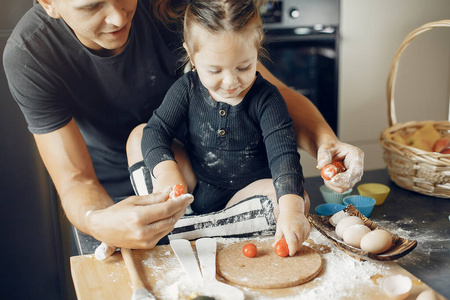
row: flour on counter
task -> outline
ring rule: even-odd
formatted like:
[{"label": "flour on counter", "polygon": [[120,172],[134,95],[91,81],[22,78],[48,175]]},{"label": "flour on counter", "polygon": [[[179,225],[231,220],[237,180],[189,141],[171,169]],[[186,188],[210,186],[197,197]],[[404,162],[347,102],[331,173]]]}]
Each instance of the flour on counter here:
[{"label": "flour on counter", "polygon": [[[315,279],[308,283],[308,287],[300,294],[286,297],[281,299],[291,300],[296,299],[326,299],[359,298],[358,287],[363,286],[369,286],[376,288],[378,283],[374,278],[381,278],[388,273],[392,263],[388,262],[357,261],[337,248],[326,238],[315,229],[313,227],[309,239],[314,241],[315,246],[321,247],[317,250],[321,255],[324,261],[323,271]],[[154,275],[164,279],[159,280],[153,288],[158,299],[172,300],[173,299],[191,299],[195,297],[195,291],[175,256],[168,251],[164,254],[165,258],[165,262],[164,266],[159,266],[155,264],[154,259],[151,254],[143,262],[144,266],[151,268]],[[249,299],[276,299],[269,297],[264,298],[251,289],[242,287],[241,288]],[[217,238],[217,243],[225,245],[241,241],[243,239],[227,239]],[[257,240],[266,240],[274,237],[262,237]],[[326,249],[326,251],[319,251],[322,249]]]},{"label": "flour on counter", "polygon": [[[376,277],[382,278],[388,271],[391,267],[391,263],[387,262],[359,261],[351,257],[336,247],[325,237],[313,227],[309,239],[313,240],[316,245],[323,245],[322,247],[330,250],[321,253],[324,263],[323,272],[310,282],[305,284],[311,285],[311,288],[306,289],[300,294],[282,298],[287,300],[318,299],[362,299],[358,287],[367,286],[376,287],[378,283],[374,282],[373,278]],[[245,292],[251,297],[253,292],[246,288]],[[256,297],[262,300],[275,298]]]},{"label": "flour on counter", "polygon": [[154,295],[159,299],[165,299],[170,300],[175,299],[179,299],[180,289],[187,285],[186,284],[189,280],[187,276],[184,272],[175,255],[174,255],[169,251],[164,252],[164,259],[165,261],[164,266],[158,264],[153,256],[153,253],[149,253],[149,257],[142,261],[144,267],[149,268],[154,276],[163,279],[156,282],[156,285],[152,286],[152,290],[160,292]]},{"label": "flour on counter", "polygon": [[421,253],[421,259],[430,259],[430,254],[437,252],[448,251],[448,249],[441,246],[436,246],[436,242],[446,242],[450,244],[450,236],[444,237],[429,229],[419,228],[415,225],[415,221],[411,219],[405,218],[393,222],[385,220],[372,220],[378,225],[386,229],[393,234],[408,239],[416,240],[417,244],[416,249],[409,255],[407,255],[399,259],[399,261],[406,261],[411,260],[411,264],[418,258],[413,254],[417,253]]}]

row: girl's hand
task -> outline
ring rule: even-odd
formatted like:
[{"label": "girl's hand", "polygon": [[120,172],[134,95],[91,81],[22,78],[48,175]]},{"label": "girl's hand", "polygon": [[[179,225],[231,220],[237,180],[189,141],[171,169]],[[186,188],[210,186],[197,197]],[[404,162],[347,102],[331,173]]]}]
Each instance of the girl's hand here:
[{"label": "girl's hand", "polygon": [[324,180],[324,184],[329,188],[337,192],[341,193],[351,188],[362,179],[364,164],[364,152],[358,148],[349,144],[337,142],[336,143],[326,144],[319,148],[317,156],[318,163],[317,167],[320,171],[325,165],[330,164],[334,161],[342,161],[346,169],[347,170],[334,176],[329,180]]},{"label": "girl's hand", "polygon": [[277,221],[277,226],[274,246],[277,241],[283,237],[285,238],[289,248],[289,255],[292,256],[299,250],[303,242],[308,238],[311,229],[308,221],[304,213],[304,202],[302,198],[296,195],[285,195],[279,198],[279,202],[280,212]]}]

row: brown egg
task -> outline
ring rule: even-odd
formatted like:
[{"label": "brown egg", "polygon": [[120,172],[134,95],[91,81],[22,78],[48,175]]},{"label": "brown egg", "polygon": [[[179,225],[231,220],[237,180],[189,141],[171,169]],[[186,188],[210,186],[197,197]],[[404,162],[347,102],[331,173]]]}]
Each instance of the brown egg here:
[{"label": "brown egg", "polygon": [[382,253],[386,251],[391,247],[392,243],[392,235],[388,232],[379,228],[368,233],[361,239],[360,246],[363,251],[372,252],[370,253],[377,254]]}]

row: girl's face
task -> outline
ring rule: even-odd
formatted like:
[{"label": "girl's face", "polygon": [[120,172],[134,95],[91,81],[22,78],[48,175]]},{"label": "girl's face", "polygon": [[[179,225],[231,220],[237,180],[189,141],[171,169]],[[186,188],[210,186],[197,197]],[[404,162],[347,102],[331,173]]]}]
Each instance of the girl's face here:
[{"label": "girl's face", "polygon": [[196,68],[200,79],[203,85],[208,89],[211,96],[215,101],[219,101],[234,105],[239,104],[255,80],[256,72],[256,67],[258,60],[258,50],[254,41],[254,36],[248,33],[237,34],[224,32],[219,34],[212,34],[199,26],[194,26],[191,36],[195,36],[198,51],[189,57]]},{"label": "girl's face", "polygon": [[51,0],[51,4],[53,9],[54,17],[62,17],[83,45],[93,50],[113,50],[113,54],[119,53],[124,47],[128,39],[132,19],[136,10],[137,0]]}]

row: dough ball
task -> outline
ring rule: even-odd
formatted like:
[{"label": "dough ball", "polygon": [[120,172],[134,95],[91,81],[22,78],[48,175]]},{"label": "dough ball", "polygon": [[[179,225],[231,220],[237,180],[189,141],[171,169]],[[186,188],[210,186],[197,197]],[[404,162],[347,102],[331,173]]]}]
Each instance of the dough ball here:
[{"label": "dough ball", "polygon": [[364,225],[360,224],[356,224],[349,227],[345,230],[343,234],[343,238],[344,242],[354,247],[360,248],[360,244],[361,240],[365,235],[371,231],[370,228]]},{"label": "dough ball", "polygon": [[337,223],[335,230],[336,235],[341,238],[343,238],[343,234],[345,230],[346,229],[352,225],[359,224],[363,224],[363,222],[359,217],[355,216],[348,216],[339,221],[339,223]]},{"label": "dough ball", "polygon": [[362,250],[365,251],[370,252],[374,254],[382,253],[386,251],[391,247],[392,243],[392,235],[388,232],[384,230],[380,229],[376,229],[366,234],[361,240],[360,245]]},{"label": "dough ball", "polygon": [[339,221],[340,221],[345,218],[348,217],[348,213],[342,210],[333,215],[329,220],[329,221],[335,228]]}]

